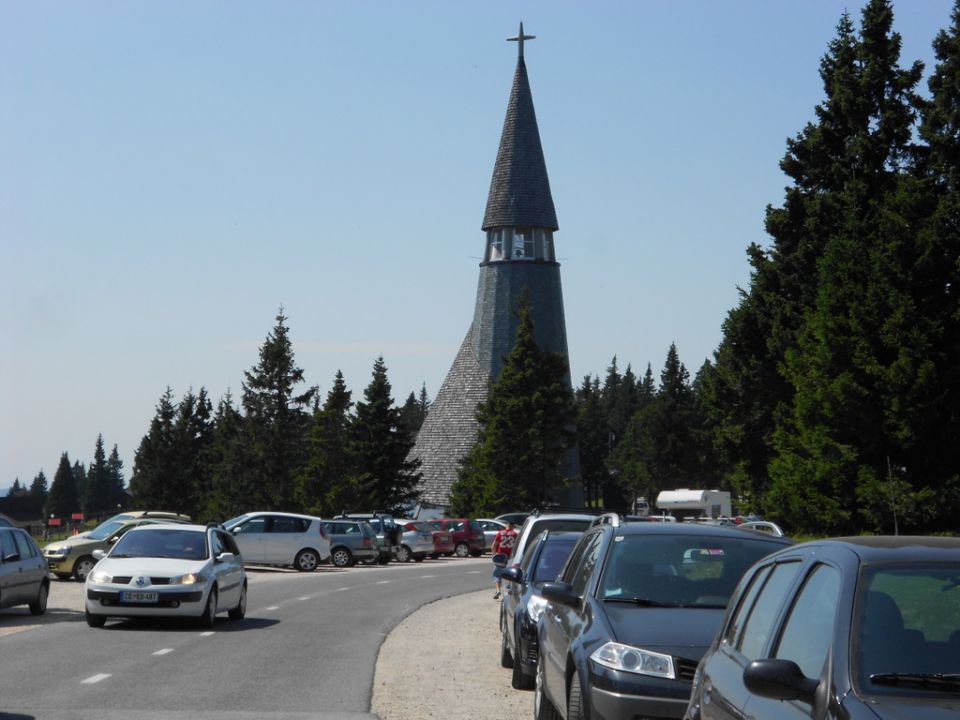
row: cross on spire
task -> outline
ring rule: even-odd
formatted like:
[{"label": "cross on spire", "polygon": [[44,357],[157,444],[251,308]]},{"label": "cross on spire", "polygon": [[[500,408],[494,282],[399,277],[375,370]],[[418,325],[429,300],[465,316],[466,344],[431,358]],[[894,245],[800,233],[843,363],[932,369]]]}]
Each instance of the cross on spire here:
[{"label": "cross on spire", "polygon": [[523,25],[521,21],[519,28],[519,34],[515,37],[506,38],[509,41],[514,41],[518,42],[518,49],[519,53],[518,56],[521,60],[524,56],[523,49],[524,41],[526,40],[535,39],[535,36],[529,35],[524,35]]}]

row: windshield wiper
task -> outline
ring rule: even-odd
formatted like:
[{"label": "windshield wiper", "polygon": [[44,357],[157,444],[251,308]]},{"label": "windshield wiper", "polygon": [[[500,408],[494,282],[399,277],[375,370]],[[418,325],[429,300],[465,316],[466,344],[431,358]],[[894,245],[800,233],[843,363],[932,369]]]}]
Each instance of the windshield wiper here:
[{"label": "windshield wiper", "polygon": [[937,687],[960,687],[960,673],[909,673],[887,672],[885,673],[878,673],[870,675],[870,680],[876,684],[891,685],[903,685]]},{"label": "windshield wiper", "polygon": [[608,602],[616,602],[632,604],[648,607],[680,607],[681,605],[677,603],[673,603],[663,602],[643,597],[622,597],[615,596],[602,598]]}]

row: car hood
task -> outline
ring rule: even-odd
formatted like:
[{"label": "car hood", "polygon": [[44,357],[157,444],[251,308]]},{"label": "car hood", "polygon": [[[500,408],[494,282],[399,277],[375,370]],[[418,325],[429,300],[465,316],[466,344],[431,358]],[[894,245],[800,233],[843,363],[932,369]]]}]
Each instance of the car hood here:
[{"label": "car hood", "polygon": [[171,558],[136,557],[132,558],[114,558],[106,557],[98,563],[96,569],[115,576],[136,576],[141,575],[163,577],[171,577],[188,573],[201,571],[208,565],[209,561],[193,561]]},{"label": "car hood", "polygon": [[[699,658],[711,643],[718,630],[723,617],[724,609],[706,608],[655,608],[635,606],[621,603],[605,602],[603,604],[615,641],[654,650],[661,649],[689,657],[694,656]],[[690,653],[691,648],[697,651]],[[680,652],[684,647],[688,650]]]},{"label": "car hood", "polygon": [[85,532],[84,534],[75,535],[61,541],[51,542],[44,547],[44,550],[53,550],[68,547],[76,547],[88,544],[95,545],[102,543],[104,541],[90,539]]},{"label": "car hood", "polygon": [[955,719],[960,711],[960,698],[942,693],[930,693],[929,696],[894,697],[872,694],[869,699],[869,705],[879,718],[886,720],[944,720],[948,718]]}]

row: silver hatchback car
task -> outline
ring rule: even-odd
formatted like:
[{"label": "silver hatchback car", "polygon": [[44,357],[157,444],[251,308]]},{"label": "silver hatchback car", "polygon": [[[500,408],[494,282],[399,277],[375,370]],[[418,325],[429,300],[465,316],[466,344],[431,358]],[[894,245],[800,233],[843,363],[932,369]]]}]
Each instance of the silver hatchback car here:
[{"label": "silver hatchback car", "polygon": [[279,512],[251,512],[226,521],[223,526],[234,538],[243,557],[245,565],[262,565],[291,566],[301,572],[311,572],[321,564],[329,561],[331,557],[331,544],[321,518],[313,516]]},{"label": "silver hatchback car", "polygon": [[46,610],[50,583],[44,559],[39,549],[30,536],[22,529],[10,527],[0,527],[0,609],[20,605],[28,605],[32,615],[42,615]]}]

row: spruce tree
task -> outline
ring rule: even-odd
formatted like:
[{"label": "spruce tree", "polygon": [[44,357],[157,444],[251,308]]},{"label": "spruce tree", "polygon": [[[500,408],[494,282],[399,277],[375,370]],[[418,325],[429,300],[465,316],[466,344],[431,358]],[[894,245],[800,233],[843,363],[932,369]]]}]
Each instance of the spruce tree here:
[{"label": "spruce tree", "polygon": [[298,505],[308,513],[327,516],[362,507],[364,500],[354,492],[350,479],[350,456],[349,452],[352,394],[346,386],[342,372],[338,370],[322,407],[315,410],[308,438],[308,456],[306,464],[296,480],[296,498]]},{"label": "spruce tree", "polygon": [[123,473],[123,463],[119,456],[118,448],[115,443],[107,460],[107,465],[108,485],[110,493],[110,498],[109,503],[110,507],[125,508],[127,503],[124,474]]},{"label": "spruce tree", "polygon": [[20,485],[19,478],[15,478],[14,482],[11,486],[8,491],[8,497],[16,497],[21,495],[26,492],[26,488]]},{"label": "spruce tree", "polygon": [[28,492],[38,508],[42,508],[46,501],[49,492],[47,479],[42,469],[37,475],[32,482]]},{"label": "spruce tree", "polygon": [[577,443],[580,453],[580,463],[585,501],[588,507],[606,506],[605,490],[610,479],[605,460],[610,451],[610,435],[599,379],[587,375],[575,393],[575,398],[577,409]]},{"label": "spruce tree", "polygon": [[106,513],[113,511],[114,507],[111,503],[113,496],[102,434],[98,434],[95,446],[94,458],[89,467],[83,500],[84,512],[88,518],[100,517]]},{"label": "spruce tree", "polygon": [[76,477],[65,451],[61,456],[47,499],[44,509],[45,518],[55,517],[68,521],[72,513],[79,511],[80,507],[79,498],[76,485]]},{"label": "spruce tree", "polygon": [[356,413],[350,424],[349,433],[350,472],[348,479],[360,508],[401,512],[416,501],[416,487],[420,479],[419,460],[407,459],[415,438],[401,425],[400,410],[394,404],[383,358],[379,357],[374,363],[371,380],[364,392],[364,400],[356,402]]},{"label": "spruce tree", "polygon": [[174,421],[176,410],[173,401],[173,390],[168,386],[158,402],[155,415],[151,422],[148,433],[144,437],[135,453],[133,472],[130,482],[130,490],[136,505],[143,509],[149,509],[169,511],[167,503],[171,498],[169,487],[170,480],[177,473],[177,461],[174,450]]},{"label": "spruce tree", "polygon": [[233,398],[229,390],[218,402],[213,418],[210,441],[203,452],[203,461],[208,479],[208,486],[202,496],[196,519],[202,522],[223,522],[254,506],[246,504],[250,493],[243,487],[242,482],[249,465],[243,440],[243,417],[233,403]]}]

